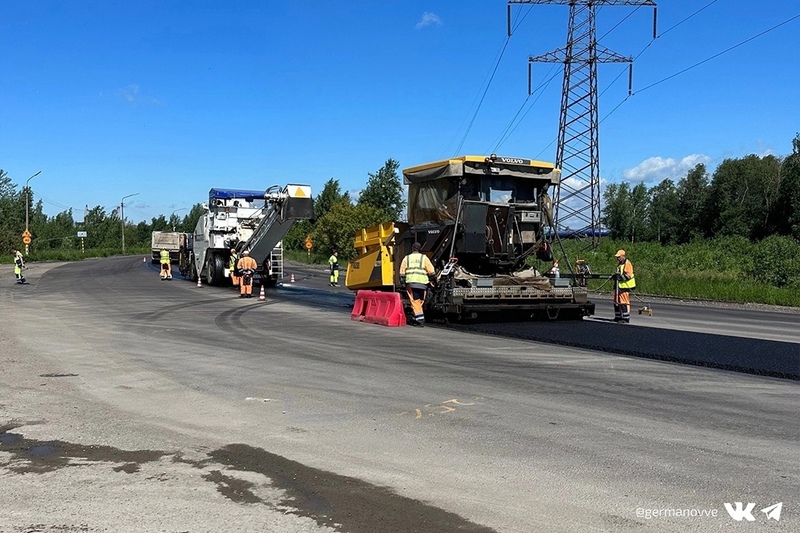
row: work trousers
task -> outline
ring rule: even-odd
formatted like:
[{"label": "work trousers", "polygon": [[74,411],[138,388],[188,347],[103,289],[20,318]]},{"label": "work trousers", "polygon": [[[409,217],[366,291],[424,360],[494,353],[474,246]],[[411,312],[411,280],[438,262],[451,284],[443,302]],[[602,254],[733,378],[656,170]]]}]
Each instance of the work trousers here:
[{"label": "work trousers", "polygon": [[340,270],[336,269],[335,270],[331,270],[330,277],[330,283],[333,284],[338,284],[339,276],[339,271]]},{"label": "work trousers", "polygon": [[252,274],[244,274],[240,280],[240,295],[251,295],[252,293],[253,278]]},{"label": "work trousers", "polygon": [[630,322],[630,293],[629,289],[617,289],[615,292],[614,302],[615,320],[616,321]]},{"label": "work trousers", "polygon": [[425,320],[423,309],[423,305],[425,300],[427,289],[424,288],[414,287],[407,285],[406,290],[411,304],[414,321],[418,324],[424,324]]}]

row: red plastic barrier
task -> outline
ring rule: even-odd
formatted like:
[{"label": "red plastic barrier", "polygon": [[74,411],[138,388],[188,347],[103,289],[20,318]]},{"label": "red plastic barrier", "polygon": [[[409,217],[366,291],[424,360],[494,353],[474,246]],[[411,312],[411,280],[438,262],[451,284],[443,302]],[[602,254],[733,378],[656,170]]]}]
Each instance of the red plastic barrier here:
[{"label": "red plastic barrier", "polygon": [[406,319],[401,299],[400,294],[395,292],[387,292],[366,290],[357,291],[351,318],[353,320],[383,325],[393,327],[406,326]]}]

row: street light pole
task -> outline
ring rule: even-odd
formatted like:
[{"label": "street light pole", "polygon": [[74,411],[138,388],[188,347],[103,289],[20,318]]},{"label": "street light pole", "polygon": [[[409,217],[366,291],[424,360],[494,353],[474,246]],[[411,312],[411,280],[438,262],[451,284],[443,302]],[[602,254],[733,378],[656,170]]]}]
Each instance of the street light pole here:
[{"label": "street light pole", "polygon": [[120,209],[122,229],[122,250],[123,256],[125,253],[125,229],[124,206],[124,199],[140,194],[138,193],[134,193],[129,195],[124,196],[121,200]]},{"label": "street light pole", "polygon": [[[36,173],[29,178],[26,182],[26,188],[25,186],[26,194],[26,205],[25,232],[25,236],[29,235],[29,211],[30,195],[29,182],[41,173],[41,171],[37,171]],[[25,246],[25,254],[28,255],[29,253],[29,246],[27,243]]]},{"label": "street light pole", "polygon": [[[188,208],[180,208],[173,211],[170,218],[172,221],[172,217],[176,214],[175,213],[182,210],[188,210]],[[175,230],[175,225],[173,221],[172,231],[174,232]]]}]

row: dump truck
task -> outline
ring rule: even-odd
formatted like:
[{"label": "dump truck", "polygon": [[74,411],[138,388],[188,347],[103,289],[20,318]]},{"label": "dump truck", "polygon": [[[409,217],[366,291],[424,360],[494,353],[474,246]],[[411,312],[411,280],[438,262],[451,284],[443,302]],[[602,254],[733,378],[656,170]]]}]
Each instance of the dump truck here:
[{"label": "dump truck", "polygon": [[179,266],[181,274],[195,281],[203,277],[209,285],[220,285],[231,284],[229,268],[231,253],[235,249],[239,255],[246,250],[250,252],[250,256],[257,261],[259,268],[254,277],[254,284],[273,288],[283,276],[283,256],[282,239],[297,220],[313,218],[313,203],[310,185],[289,184],[284,186],[277,185],[264,190],[253,190],[213,188],[209,191],[208,203],[203,205],[204,213],[199,219],[193,233],[183,234],[180,239]]},{"label": "dump truck", "polygon": [[405,291],[400,290],[399,270],[402,259],[411,252],[413,242],[419,242],[435,268],[435,281],[428,292],[423,311],[433,317],[468,319],[491,313],[503,312],[519,318],[539,315],[550,319],[583,317],[594,314],[595,304],[589,301],[586,288],[572,284],[569,278],[543,274],[550,269],[554,259],[552,249],[554,238],[553,207],[548,190],[560,182],[561,172],[553,164],[524,158],[492,156],[461,156],[413,167],[403,170],[404,181],[408,188],[407,222],[391,222],[359,230],[354,241],[358,256],[349,262],[346,278],[346,287],[355,290],[399,291],[407,309],[409,305]]},{"label": "dump truck", "polygon": [[179,259],[180,243],[181,232],[153,231],[151,237],[151,263],[156,264],[160,262],[160,254],[162,249],[167,249],[172,263],[177,263]]}]

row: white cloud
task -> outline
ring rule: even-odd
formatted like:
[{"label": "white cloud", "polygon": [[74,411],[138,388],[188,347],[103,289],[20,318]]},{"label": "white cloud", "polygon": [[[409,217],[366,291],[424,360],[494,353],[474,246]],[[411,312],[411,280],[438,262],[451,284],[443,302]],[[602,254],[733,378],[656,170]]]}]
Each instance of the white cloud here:
[{"label": "white cloud", "polygon": [[139,95],[140,89],[138,85],[135,84],[131,84],[121,89],[117,90],[115,94],[119,97],[131,104],[135,103]]},{"label": "white cloud", "polygon": [[624,179],[633,182],[659,183],[666,179],[670,179],[675,182],[685,177],[689,171],[699,164],[707,164],[711,161],[711,157],[701,154],[691,154],[680,159],[666,158],[658,156],[649,158],[645,160],[636,166],[623,172]]},{"label": "white cloud", "polygon": [[430,12],[424,12],[420,21],[415,25],[416,29],[420,29],[431,25],[435,25],[439,26],[443,24],[439,16],[434,13]]},{"label": "white cloud", "polygon": [[142,103],[160,105],[162,102],[155,98],[145,96],[141,94],[140,87],[136,84],[129,84],[129,85],[116,91],[114,95],[132,105]]}]

